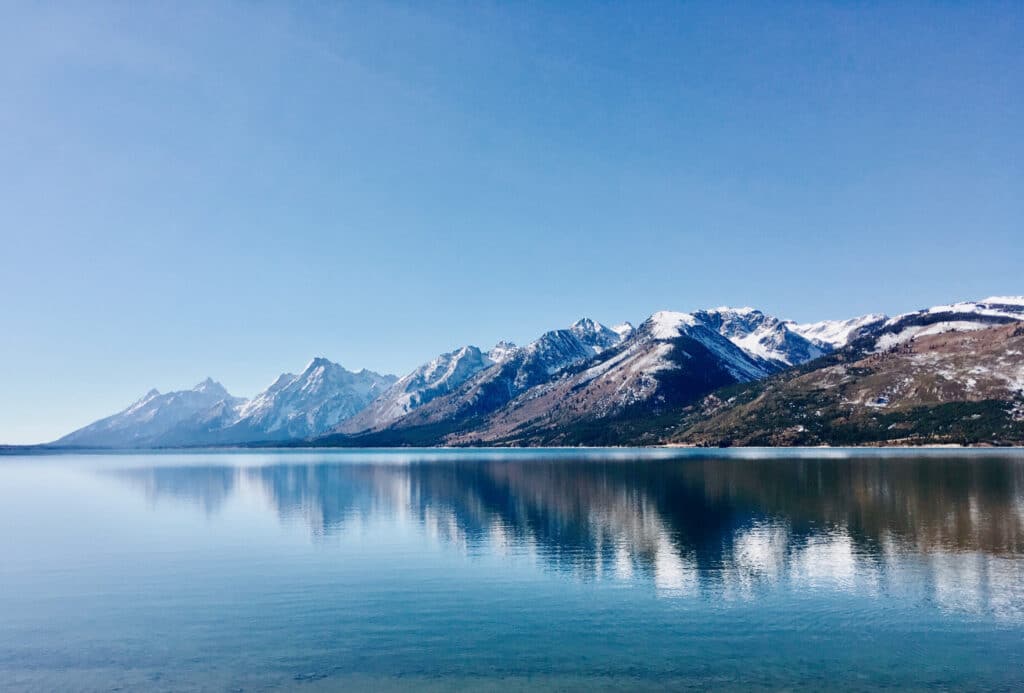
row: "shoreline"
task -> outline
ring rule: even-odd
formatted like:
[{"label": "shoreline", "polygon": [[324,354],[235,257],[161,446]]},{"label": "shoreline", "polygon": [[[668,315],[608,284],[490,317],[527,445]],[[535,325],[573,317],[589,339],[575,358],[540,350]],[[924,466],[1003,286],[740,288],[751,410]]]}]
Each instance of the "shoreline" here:
[{"label": "shoreline", "polygon": [[244,445],[144,448],[93,448],[59,447],[45,445],[0,445],[0,456],[28,455],[97,454],[208,453],[212,452],[229,453],[344,451],[360,452],[459,451],[495,452],[562,451],[659,451],[688,450],[726,453],[732,451],[786,452],[829,451],[855,450],[860,451],[955,450],[1024,452],[1024,445],[1012,445],[940,443],[835,446],[829,445],[801,446],[706,446],[684,443],[669,443],[660,445],[622,446],[401,446],[379,447],[323,446],[312,445],[248,446]]}]

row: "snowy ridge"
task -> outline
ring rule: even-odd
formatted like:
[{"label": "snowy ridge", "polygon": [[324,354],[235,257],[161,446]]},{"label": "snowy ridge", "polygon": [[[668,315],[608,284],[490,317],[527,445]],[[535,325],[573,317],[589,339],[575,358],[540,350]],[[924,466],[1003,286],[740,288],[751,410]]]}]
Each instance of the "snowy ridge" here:
[{"label": "snowy ridge", "polygon": [[[624,339],[619,333],[589,318],[582,318],[567,328],[548,331],[522,348],[502,345],[486,354],[495,364],[476,373],[457,388],[414,409],[394,422],[393,426],[402,427],[422,425],[488,415],[507,405],[511,400],[530,389],[550,383],[568,369],[584,363],[618,346]],[[341,428],[342,432],[363,421],[363,417],[358,417]]]},{"label": "snowy ridge", "polygon": [[624,333],[608,327],[589,318],[582,318],[570,327],[570,331],[579,339],[581,343],[589,347],[595,355],[606,349],[614,346],[622,341]]},{"label": "snowy ridge", "polygon": [[[451,443],[480,443],[548,431],[557,438],[560,430],[571,429],[581,422],[610,417],[632,410],[642,417],[666,407],[684,404],[718,387],[763,378],[783,368],[778,362],[753,357],[719,331],[720,326],[738,316],[756,326],[765,322],[765,316],[753,310],[741,313],[728,309],[728,315],[705,311],[694,313],[663,311],[656,312],[618,344],[600,351],[573,367],[566,367],[532,384],[516,382],[511,400],[505,401],[472,430],[452,434]],[[748,328],[722,329],[739,338],[748,336]],[[801,344],[810,345],[804,339],[795,337]]]},{"label": "snowy ridge", "polygon": [[815,343],[792,329],[792,324],[749,307],[739,308],[720,307],[709,311],[699,311],[695,314],[699,320],[725,337],[753,358],[785,366],[798,365],[822,356],[833,349],[830,345]]},{"label": "snowy ridge", "polygon": [[230,425],[271,438],[282,436],[290,438],[301,438],[326,432],[344,420],[357,414],[396,380],[394,376],[385,376],[365,370],[351,372],[323,357],[317,357],[310,361],[299,375],[281,375],[271,386],[242,406],[238,419]]},{"label": "snowy ridge", "polygon": [[677,338],[683,335],[685,328],[692,327],[697,324],[697,320],[693,314],[669,311],[658,311],[651,315],[642,326],[654,339],[664,340]]},{"label": "snowy ridge", "polygon": [[1024,312],[1024,297],[1017,297],[1007,296],[1005,297],[994,297],[975,302],[973,301],[961,302],[953,304],[936,306],[927,309],[927,313],[967,313],[980,316],[1003,317],[1010,317],[1018,320]]},{"label": "snowy ridge", "polygon": [[634,332],[635,328],[630,322],[625,322],[612,326],[610,329],[620,336],[620,339],[624,339]]},{"label": "snowy ridge", "polygon": [[495,344],[487,353],[487,358],[496,364],[504,363],[515,353],[518,348],[513,342],[503,340]]},{"label": "snowy ridge", "polygon": [[[671,341],[686,337],[696,340],[717,357],[727,370],[740,382],[762,378],[778,369],[766,364],[759,363],[749,354],[705,321],[709,313],[686,313],[667,311],[655,312],[637,331],[635,338],[662,341]],[[655,370],[663,370],[669,367],[657,362],[648,361],[647,365]]]},{"label": "snowy ridge", "polygon": [[993,296],[981,300],[979,303],[989,305],[997,305],[1020,306],[1024,307],[1024,296]]},{"label": "snowy ridge", "polygon": [[105,447],[178,446],[294,439],[322,434],[341,421],[357,413],[394,381],[394,376],[383,376],[364,370],[352,373],[322,357],[312,359],[300,374],[282,374],[265,390],[250,400],[232,397],[223,386],[209,378],[189,390],[161,394],[154,389],[123,411],[74,432],[56,442],[63,445]]},{"label": "snowy ridge", "polygon": [[1024,297],[994,297],[980,301],[968,301],[936,306],[894,317],[885,321],[879,329],[875,339],[875,351],[885,351],[920,337],[948,332],[976,331],[1002,324],[1024,321]]},{"label": "snowy ridge", "polygon": [[790,330],[802,336],[820,346],[830,347],[834,349],[843,347],[859,334],[864,328],[886,320],[887,316],[883,314],[869,314],[845,320],[829,320],[812,323],[799,324],[791,322],[786,323]]},{"label": "snowy ridge", "polygon": [[[356,432],[383,426],[427,403],[454,390],[479,372],[497,364],[478,348],[470,345],[440,355],[401,378],[359,413],[342,423],[338,430],[342,432]],[[515,346],[510,346],[498,354],[506,359]]]},{"label": "snowy ridge", "polygon": [[244,400],[232,397],[223,386],[208,378],[191,389],[162,394],[154,388],[124,410],[73,432],[55,442],[61,445],[107,447],[129,447],[143,445],[215,407],[234,413]]},{"label": "snowy ridge", "polygon": [[518,366],[514,382],[515,388],[520,391],[536,383],[539,371],[548,377],[568,367],[581,363],[622,342],[622,336],[604,325],[588,318],[582,318],[567,329],[552,330],[520,349],[508,361],[516,362]]}]

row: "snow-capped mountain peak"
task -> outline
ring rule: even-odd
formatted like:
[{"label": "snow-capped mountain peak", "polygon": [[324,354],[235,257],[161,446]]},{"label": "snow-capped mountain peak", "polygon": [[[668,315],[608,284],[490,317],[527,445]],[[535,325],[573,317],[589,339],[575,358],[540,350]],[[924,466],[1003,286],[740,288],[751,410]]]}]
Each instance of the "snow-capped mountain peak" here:
[{"label": "snow-capped mountain peak", "polygon": [[318,356],[311,359],[304,368],[302,372],[308,372],[320,368],[326,368],[337,365],[325,357],[322,356]]},{"label": "snow-capped mountain peak", "polygon": [[585,317],[579,319],[572,325],[570,329],[591,332],[596,332],[601,326],[591,318]]},{"label": "snow-capped mountain peak", "polygon": [[617,344],[622,341],[624,335],[604,325],[589,318],[582,318],[574,323],[569,329],[582,343],[594,349],[594,354]]},{"label": "snow-capped mountain peak", "polygon": [[518,348],[516,344],[510,341],[503,340],[496,343],[491,349],[486,352],[488,358],[495,363],[502,363],[506,361],[515,353]]},{"label": "snow-capped mountain peak", "polygon": [[625,339],[631,335],[635,331],[635,327],[629,322],[628,321],[612,326],[610,329],[618,334],[621,339]]},{"label": "snow-capped mountain peak", "polygon": [[199,384],[193,389],[169,392],[164,395],[154,388],[126,409],[73,432],[56,442],[65,445],[108,447],[127,447],[150,444],[166,433],[202,414],[219,403],[228,402],[232,404],[238,401],[216,382],[209,380]]},{"label": "snow-capped mountain peak", "polygon": [[698,320],[723,336],[754,358],[788,366],[806,362],[831,351],[830,347],[813,343],[790,328],[789,323],[750,307],[735,308],[720,307],[712,310],[697,311],[696,316]]},{"label": "snow-capped mountain peak", "polygon": [[207,378],[193,387],[191,391],[208,394],[212,396],[218,396],[222,398],[230,398],[230,395],[224,386],[210,377]]},{"label": "snow-capped mountain peak", "polygon": [[668,340],[677,338],[683,335],[686,328],[693,327],[698,324],[696,317],[690,313],[667,311],[658,311],[653,314],[641,325],[641,329],[652,338],[658,340]]},{"label": "snow-capped mountain peak", "polygon": [[352,372],[323,357],[316,357],[310,361],[298,376],[282,375],[273,384],[242,407],[236,425],[255,430],[269,436],[305,437],[325,432],[359,412],[396,380],[395,376],[385,376],[369,371]]}]

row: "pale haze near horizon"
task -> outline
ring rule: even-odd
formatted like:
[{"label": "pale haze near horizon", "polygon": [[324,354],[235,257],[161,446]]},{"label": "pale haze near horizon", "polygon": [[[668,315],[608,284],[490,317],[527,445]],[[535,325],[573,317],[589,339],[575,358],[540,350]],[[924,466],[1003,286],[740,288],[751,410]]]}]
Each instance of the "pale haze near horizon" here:
[{"label": "pale haze near horizon", "polygon": [[158,5],[6,3],[0,11],[0,216],[0,306],[4,331],[0,346],[0,443],[42,443],[122,408],[149,389],[182,390],[211,375],[236,395],[249,396],[318,354],[357,369],[401,374],[445,350],[508,339],[521,343],[585,315],[607,323],[641,320],[655,310],[746,304],[800,322],[904,310],[997,294],[1024,294],[1024,136],[1024,6],[1017,4],[914,4],[879,7],[776,3],[724,10],[713,4],[621,6],[558,4],[372,4],[329,7],[200,3]]}]

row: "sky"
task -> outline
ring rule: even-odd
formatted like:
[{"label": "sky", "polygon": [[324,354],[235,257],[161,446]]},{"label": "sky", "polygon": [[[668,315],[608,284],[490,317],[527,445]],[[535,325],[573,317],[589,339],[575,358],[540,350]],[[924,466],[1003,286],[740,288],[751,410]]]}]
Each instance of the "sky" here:
[{"label": "sky", "polygon": [[0,443],[44,442],[126,406],[153,386],[163,391],[190,387],[209,375],[246,397],[320,354],[355,369],[402,374],[439,353],[469,343],[486,347],[503,338],[522,343],[585,315],[607,323],[642,320],[653,311],[745,304],[799,322],[905,310],[1024,289],[1024,3],[444,3],[110,3],[0,2]]}]

